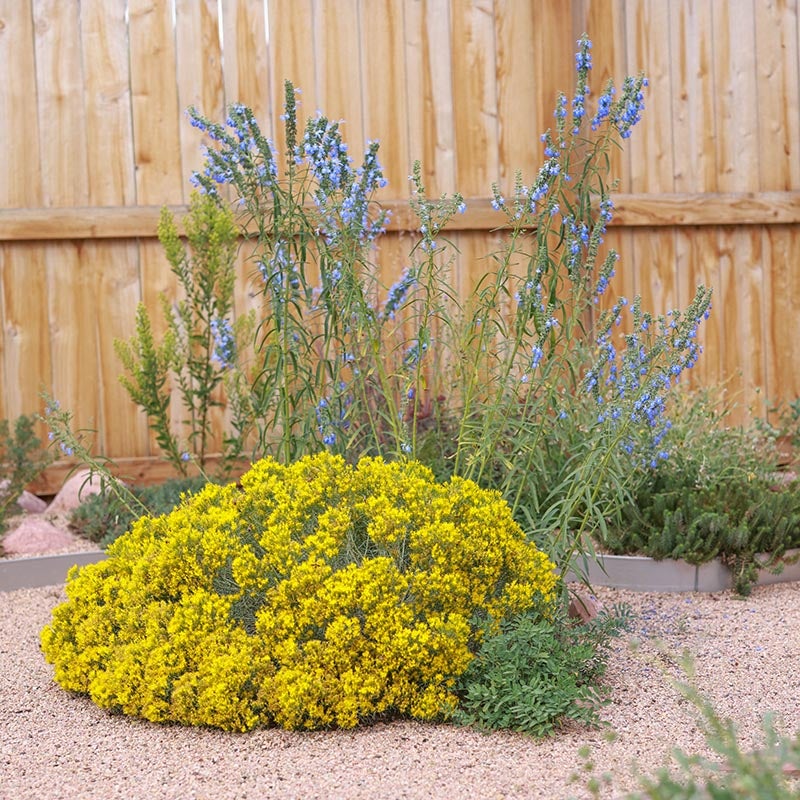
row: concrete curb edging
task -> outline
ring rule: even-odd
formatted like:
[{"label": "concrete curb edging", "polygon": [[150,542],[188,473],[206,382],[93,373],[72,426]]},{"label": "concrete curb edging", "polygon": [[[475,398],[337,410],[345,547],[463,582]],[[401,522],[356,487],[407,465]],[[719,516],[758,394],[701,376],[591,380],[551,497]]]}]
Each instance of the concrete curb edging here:
[{"label": "concrete curb edging", "polygon": [[[642,556],[598,555],[597,561],[585,556],[581,556],[584,575],[588,577],[590,584],[639,591],[664,592],[717,592],[732,588],[733,582],[731,572],[719,559],[697,566],[684,561],[667,559],[659,561]],[[787,550],[782,571],[777,575],[765,569],[759,569],[756,585],[763,585],[795,581],[800,581],[800,549]],[[569,573],[566,580],[578,579],[573,573]],[[765,561],[768,556],[760,554],[759,560]]]},{"label": "concrete curb edging", "polygon": [[[679,560],[657,560],[639,556],[598,555],[598,562],[582,555],[583,571],[592,585],[606,586],[637,591],[666,592],[715,592],[732,588],[731,572],[718,559],[698,567]],[[104,551],[84,552],[11,559],[0,559],[0,592],[39,587],[64,583],[69,569],[74,565],[82,566],[106,559]],[[759,571],[757,585],[763,585],[800,580],[800,549],[787,551],[786,556],[791,563],[785,563],[783,571],[777,575],[763,569]],[[574,573],[568,573],[567,580],[578,580]]]},{"label": "concrete curb edging", "polygon": [[8,559],[0,559],[0,592],[13,591],[19,589],[34,588],[65,583],[68,572],[73,565],[83,566],[87,564],[98,562],[106,558],[105,552],[99,550],[64,554],[38,556]]}]

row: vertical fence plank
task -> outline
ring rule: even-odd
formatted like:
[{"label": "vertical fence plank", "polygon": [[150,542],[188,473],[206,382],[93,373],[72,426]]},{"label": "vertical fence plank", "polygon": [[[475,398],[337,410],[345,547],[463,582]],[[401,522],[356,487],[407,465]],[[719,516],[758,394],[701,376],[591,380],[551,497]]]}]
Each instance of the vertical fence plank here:
[{"label": "vertical fence plank", "polygon": [[241,103],[252,109],[266,136],[274,137],[274,118],[280,97],[271,96],[271,75],[268,45],[270,38],[263,0],[230,0],[222,4],[224,79],[225,104]]},{"label": "vertical fence plank", "polygon": [[88,201],[88,174],[83,75],[80,42],[80,8],[78,0],[34,0],[34,10],[38,114],[41,128],[49,133],[41,138],[40,151],[43,185],[43,205],[48,206],[75,206],[86,205]]},{"label": "vertical fence plank", "polygon": [[[593,44],[592,54],[593,67],[590,77],[590,87],[592,102],[596,101],[609,79],[613,79],[618,88],[624,76],[632,71],[637,72],[645,69],[646,65],[639,63],[632,63],[628,57],[626,45],[626,32],[628,21],[627,4],[614,0],[573,0],[573,26],[569,52],[564,52],[556,58],[569,64],[569,81],[564,88],[571,101],[575,83],[574,60],[570,57],[576,51],[576,40],[583,33],[587,33]],[[623,150],[614,149],[610,156],[611,173],[619,182],[617,191],[629,193],[632,170],[630,148],[626,146]],[[664,43],[660,41],[659,46],[663,47]]]},{"label": "vertical fence plank", "polygon": [[453,95],[452,48],[449,4],[428,0],[405,0],[406,65],[408,130],[409,148],[413,159],[421,162],[423,180],[429,196],[434,197],[456,191]]},{"label": "vertical fence plank", "polygon": [[[80,8],[78,1],[37,0],[34,4],[38,114],[41,128],[58,131],[58,135],[43,135],[40,146],[44,206],[87,206],[89,199],[89,183],[83,67],[81,57]],[[64,407],[74,410],[76,428],[99,429],[99,403],[95,385],[98,373],[95,303],[91,275],[82,269],[82,243],[74,242],[48,242],[43,247],[48,289],[48,303],[39,313],[45,313],[49,322],[52,353],[51,372],[45,382]],[[102,449],[102,433],[97,433],[96,446]]]},{"label": "vertical fence plank", "polygon": [[[797,0],[762,3],[755,16],[759,155],[759,189],[764,190],[786,190],[800,185],[800,94],[798,68],[800,35]],[[765,343],[767,401],[768,407],[774,405],[779,397],[787,401],[800,397],[800,386],[791,365],[800,363],[800,329],[798,325],[797,283],[800,278],[800,262],[798,256],[800,233],[797,226],[772,226],[763,228],[764,281],[765,305],[763,319]]]},{"label": "vertical fence plank", "polygon": [[793,402],[800,398],[800,377],[797,366],[800,361],[800,231],[797,226],[771,226],[766,228],[763,237],[763,251],[764,267],[771,280],[766,288],[769,312],[766,316],[767,340],[769,351],[768,374],[769,378],[767,400],[770,406]]},{"label": "vertical fence plank", "polygon": [[0,84],[0,144],[5,162],[4,180],[0,181],[0,207],[37,207],[42,205],[39,119],[37,111],[36,57],[34,43],[32,0],[0,0],[0,62],[6,65],[15,65],[13,81],[10,72]]},{"label": "vertical fence plank", "polygon": [[[557,58],[569,64],[569,79],[564,88],[570,101],[574,93],[575,74],[573,54],[576,50],[576,40],[585,32],[593,44],[592,54],[593,66],[590,78],[590,100],[593,105],[609,79],[613,79],[617,88],[630,67],[626,55],[626,21],[625,6],[615,0],[577,0],[573,4],[573,26],[571,30],[569,59],[566,52]],[[630,230],[610,229],[605,237],[603,259],[610,250],[616,250],[620,257],[608,291],[600,298],[596,308],[598,313],[610,307],[618,296],[630,298],[636,294],[636,269],[633,254],[633,234]],[[609,179],[616,184],[616,191],[629,193],[631,178],[630,150],[626,147],[621,150],[613,147],[609,159]],[[645,116],[644,124],[653,124]],[[641,69],[643,65],[639,64],[633,68]]]},{"label": "vertical fence plank", "polygon": [[[50,344],[48,326],[38,323],[48,317],[48,277],[44,248],[38,243],[25,242],[4,247],[0,261],[0,292],[2,296],[3,320],[4,404],[0,418],[14,419],[21,414],[31,414],[42,410],[43,405],[39,398],[40,389],[50,386],[52,370],[52,352]],[[40,437],[45,433],[41,425],[38,429]]]},{"label": "vertical fence plank", "polygon": [[[275,131],[275,120],[279,112],[276,98],[274,107],[271,92],[271,76],[268,43],[270,35],[267,25],[264,0],[232,0],[222,5],[224,80],[225,104],[241,103],[252,109],[264,135],[274,139]],[[235,311],[237,315],[245,314],[251,309],[259,309],[258,286],[254,279],[258,274],[251,258],[252,246],[244,243],[237,254],[237,278],[234,290]]]},{"label": "vertical fence plank", "polygon": [[[485,196],[490,193],[492,184],[499,182],[500,172],[498,145],[498,105],[496,71],[495,20],[492,1],[451,0],[451,21],[453,41],[459,44],[451,51],[451,67],[454,78],[454,113],[457,189],[466,196]],[[460,252],[455,279],[456,287],[461,297],[466,297],[477,283],[492,267],[486,256],[499,248],[498,236],[481,232],[462,232],[454,238]]]},{"label": "vertical fence plank", "polygon": [[135,205],[136,199],[130,86],[128,64],[128,40],[124,1],[84,0],[81,4],[81,50],[84,74],[84,91],[86,116],[89,204],[102,206]]},{"label": "vertical fence plank", "polygon": [[[672,91],[670,70],[671,52],[668,39],[665,46],[663,32],[669,30],[668,5],[655,0],[633,0],[626,5],[627,16],[626,45],[628,63],[626,73],[646,72],[649,81],[644,122],[634,128],[631,137],[624,142],[630,154],[630,186],[633,193],[656,193],[673,191],[673,143],[669,123]],[[662,315],[677,306],[678,279],[675,268],[675,236],[671,229],[644,228],[636,230],[631,238],[630,261],[626,268],[634,271],[634,292],[642,298],[642,307]],[[658,120],[666,121],[659,125]]]},{"label": "vertical fence plank", "polygon": [[[273,86],[272,93],[273,101],[282,114],[284,106],[284,85],[287,80],[291,81],[296,89],[301,89],[302,94],[298,96],[300,115],[313,114],[320,104],[316,76],[316,59],[313,0],[269,0],[269,16],[270,42],[280,42],[280,46],[270,46],[269,56]],[[280,163],[286,152],[286,139],[282,124],[276,122],[275,140]]]},{"label": "vertical fence plank", "polygon": [[[41,321],[46,303],[46,284],[42,277],[41,250],[39,245],[5,243],[0,246],[0,377],[4,386],[0,394],[0,420],[39,410],[38,383],[44,375],[49,379],[50,369],[48,332],[46,324],[31,324],[31,320]],[[36,97],[36,67],[31,0],[0,0],[0,63],[17,65],[14,78],[0,82],[0,147],[5,155],[6,171],[0,185],[0,206],[5,208],[41,206],[42,200],[39,149],[39,128]]]},{"label": "vertical fence plank", "polygon": [[[755,8],[752,2],[740,2],[734,5],[716,0],[713,4],[715,109],[717,124],[716,142],[718,185],[720,191],[757,191],[759,183],[759,162],[755,49]],[[745,409],[752,408],[757,414],[764,411],[763,393],[766,387],[764,343],[764,270],[760,260],[761,246],[758,229],[720,228],[719,239],[722,273],[716,307],[726,334],[723,350],[724,376],[731,376],[731,390]]]},{"label": "vertical fence plank", "polygon": [[[218,17],[218,3],[214,0],[176,0],[175,27],[177,83],[178,92],[179,130],[181,146],[181,183],[184,202],[189,202],[192,190],[189,180],[192,173],[202,169],[205,161],[201,145],[210,143],[209,138],[199,136],[197,130],[190,125],[184,114],[188,106],[195,106],[206,117],[220,123],[226,118],[224,100],[220,30],[221,21]],[[223,410],[216,405],[210,412],[210,428],[215,442],[221,442],[223,430]],[[220,392],[216,392],[214,400],[221,400]]]},{"label": "vertical fence plank", "polygon": [[[179,126],[181,118],[176,77],[176,51],[170,4],[148,0],[129,0],[129,26],[133,120],[138,204],[158,205],[182,202],[181,144]],[[170,270],[158,240],[139,241],[140,275],[143,301],[152,314],[154,334],[158,339],[166,331],[160,309],[159,296],[162,292],[172,299],[177,296],[177,283]],[[173,393],[171,412],[175,422],[174,431],[182,431],[180,424],[181,412],[179,398]],[[154,437],[150,434],[150,454],[160,453]]]},{"label": "vertical fence plank", "polygon": [[129,25],[132,98],[138,204],[181,203],[182,169],[179,155],[181,151],[179,127],[181,116],[176,79],[176,54],[170,4],[151,0],[129,0]]},{"label": "vertical fence plank", "polygon": [[[406,80],[406,34],[404,6],[394,0],[367,0],[361,3],[361,40],[365,135],[370,139],[378,139],[381,144],[379,156],[387,186],[376,193],[376,200],[408,196],[410,189],[408,180],[414,157],[409,151],[408,98],[409,87]],[[395,281],[409,262],[409,254],[415,237],[407,234],[393,233],[380,237],[377,242],[377,248],[371,255],[377,275],[382,286],[380,301],[385,301],[385,289]]]},{"label": "vertical fence plank", "polygon": [[317,1],[314,12],[314,56],[316,71],[316,104],[304,103],[303,118],[313,117],[318,110],[331,120],[344,120],[343,132],[350,144],[354,160],[359,164],[365,140],[364,119],[362,100],[362,75],[360,61],[361,52],[359,0],[340,0],[335,4]]},{"label": "vertical fence plank", "polygon": [[218,5],[216,0],[176,0],[176,64],[177,74],[179,135],[181,146],[181,183],[184,202],[188,202],[191,189],[189,178],[192,173],[202,168],[204,160],[201,148],[202,141],[196,129],[192,128],[185,116],[186,109],[193,105],[207,118],[220,122],[224,119],[224,103],[220,28],[221,22],[218,18]]},{"label": "vertical fence plank", "polygon": [[404,49],[405,33],[403,6],[394,0],[368,0],[361,3],[361,36],[364,116],[364,135],[370,139],[377,139],[381,142],[380,159],[388,185],[377,194],[378,199],[404,197],[409,193],[408,177],[414,160],[409,151],[408,108],[408,90],[405,73],[406,62]]},{"label": "vertical fence plank", "polygon": [[534,87],[533,78],[536,73],[536,59],[542,54],[542,43],[536,39],[537,15],[533,4],[521,4],[503,0],[495,5],[496,18],[498,115],[499,128],[498,135],[500,191],[507,197],[513,193],[516,170],[521,170],[525,184],[532,182],[538,164],[541,160],[541,145],[538,135],[551,124],[549,119],[546,124],[538,114],[537,96],[545,94],[548,88],[542,84]]},{"label": "vertical fence plank", "polygon": [[[717,191],[716,157],[715,153],[716,119],[714,112],[713,29],[711,4],[695,0],[678,0],[669,4],[669,38],[671,42],[672,132],[674,155],[674,189],[678,192],[695,193]],[[675,247],[678,305],[685,308],[698,284],[715,287],[719,285],[720,266],[717,230],[712,227],[676,228]],[[717,308],[709,320],[700,327],[699,340],[704,349],[704,354],[693,371],[691,382],[694,386],[709,385],[723,376],[723,335],[721,327],[722,315]],[[653,119],[647,119],[646,124],[653,124]]]},{"label": "vertical fence plank", "polygon": [[[81,5],[81,42],[87,117],[87,154],[89,173],[89,204],[93,206],[127,206],[136,204],[133,154],[133,126],[128,61],[128,35],[125,17],[125,3],[120,1],[84,0]],[[146,453],[148,438],[146,420],[137,411],[118,379],[122,369],[113,347],[114,339],[128,339],[134,331],[135,310],[141,295],[137,244],[132,240],[90,240],[83,243],[79,266],[95,299],[97,309],[91,318],[101,321],[96,327],[98,420],[99,442],[106,453]]]}]

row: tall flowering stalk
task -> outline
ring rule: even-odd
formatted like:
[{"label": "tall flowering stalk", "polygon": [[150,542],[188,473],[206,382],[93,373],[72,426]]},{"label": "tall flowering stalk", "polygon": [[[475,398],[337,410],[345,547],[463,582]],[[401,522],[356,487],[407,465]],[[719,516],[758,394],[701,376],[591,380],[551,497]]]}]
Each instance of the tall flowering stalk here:
[{"label": "tall flowering stalk", "polygon": [[[248,400],[259,432],[259,449],[287,462],[319,449],[334,450],[354,461],[364,455],[425,460],[441,478],[456,474],[501,491],[519,521],[563,566],[569,562],[584,533],[604,524],[625,499],[637,470],[669,456],[669,423],[665,414],[669,392],[698,357],[697,328],[710,309],[710,291],[701,286],[687,310],[656,318],[641,309],[640,301],[606,300],[619,261],[616,252],[604,252],[603,239],[612,216],[608,152],[630,136],[643,111],[644,76],[626,78],[619,91],[609,82],[593,105],[590,91],[591,43],[583,36],[576,57],[577,79],[573,97],[558,97],[553,128],[542,135],[545,162],[529,184],[518,174],[510,197],[493,187],[493,205],[506,216],[507,244],[466,298],[455,293],[450,270],[454,254],[445,236],[447,221],[466,208],[460,196],[427,199],[418,164],[412,175],[412,206],[419,219],[419,239],[400,278],[387,291],[380,287],[368,252],[386,225],[386,216],[371,198],[383,182],[376,142],[369,142],[361,166],[355,167],[337,124],[317,115],[298,136],[296,90],[287,82],[284,120],[287,146],[282,162],[246,107],[233,106],[224,125],[212,123],[190,109],[191,122],[211,138],[206,169],[192,178],[201,191],[221,202],[220,185],[233,186],[246,230],[255,242],[254,264],[264,303],[255,341],[259,367]],[[227,351],[220,340],[213,356],[224,363]]]},{"label": "tall flowering stalk", "polygon": [[[212,138],[205,170],[191,178],[201,191],[220,200],[219,185],[230,184],[238,195],[244,228],[255,241],[254,257],[263,300],[262,317],[255,336],[259,370],[251,387],[251,403],[259,434],[258,449],[288,462],[321,447],[344,452],[355,431],[350,421],[355,406],[381,414],[386,410],[377,397],[388,388],[377,373],[364,367],[380,354],[379,314],[375,307],[377,283],[367,257],[373,241],[383,230],[389,216],[372,203],[373,192],[385,183],[378,158],[378,142],[369,142],[360,167],[354,165],[337,123],[319,115],[307,121],[302,137],[298,137],[297,90],[287,81],[284,120],[287,150],[281,160],[272,142],[263,135],[249,108],[233,105],[224,125],[212,123],[190,108],[191,123]],[[372,447],[362,444],[363,449],[382,451],[385,440],[374,414],[366,414]],[[401,437],[396,422],[393,439]]]},{"label": "tall flowering stalk", "polygon": [[[545,162],[529,185],[518,173],[510,198],[493,186],[493,206],[507,217],[507,244],[465,302],[459,301],[445,281],[439,281],[434,316],[445,324],[434,347],[447,351],[439,359],[441,380],[428,394],[446,398],[447,414],[440,418],[439,437],[453,436],[445,461],[447,470],[501,490],[520,521],[562,563],[569,561],[583,534],[602,524],[624,501],[639,468],[651,468],[669,455],[667,407],[669,392],[699,356],[698,325],[709,314],[711,291],[701,286],[687,310],[656,318],[641,309],[641,301],[620,299],[604,312],[599,311],[617,267],[618,253],[603,251],[603,239],[612,216],[608,152],[630,136],[643,111],[644,76],[626,78],[619,92],[608,82],[592,111],[590,104],[591,43],[583,36],[576,57],[577,81],[572,99],[562,94],[556,103],[554,128],[542,135]],[[430,240],[428,221],[421,213],[422,246],[427,254],[447,248]]]}]

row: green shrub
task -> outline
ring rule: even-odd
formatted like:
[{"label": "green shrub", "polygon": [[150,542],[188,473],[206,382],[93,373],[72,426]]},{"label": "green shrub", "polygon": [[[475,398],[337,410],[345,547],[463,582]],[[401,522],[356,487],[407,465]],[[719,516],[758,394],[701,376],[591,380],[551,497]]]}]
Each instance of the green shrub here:
[{"label": "green shrub", "polygon": [[51,460],[47,452],[42,450],[41,443],[34,431],[35,417],[22,415],[15,420],[13,428],[6,419],[0,420],[0,535],[5,531],[7,516],[28,483],[35,479],[47,466]]},{"label": "green shrub", "polygon": [[289,728],[350,727],[381,714],[402,714],[421,719],[448,717],[456,706],[455,682],[471,662],[486,620],[498,620],[534,608],[545,617],[553,612],[557,579],[551,561],[524,537],[501,496],[458,477],[437,485],[430,470],[417,462],[392,463],[366,458],[355,467],[325,452],[285,467],[270,459],[260,461],[233,486],[209,485],[166,516],[142,518],[108,549],[109,559],[69,574],[67,602],[56,609],[41,638],[45,657],[55,665],[55,678],[66,690],[87,693],[98,705],[156,721],[173,721],[242,730],[269,723]]},{"label": "green shrub", "polygon": [[[725,426],[725,414],[716,410],[713,397],[708,392],[685,395],[673,419],[672,456],[647,472],[631,490],[631,499],[605,529],[597,533],[598,541],[610,552],[620,554],[640,553],[657,559],[672,558],[699,565],[719,556],[731,567],[738,592],[748,594],[759,566],[774,567],[789,548],[800,546],[800,484],[792,482],[777,490],[778,456],[772,441],[755,426],[746,428]],[[758,553],[770,554],[765,564],[756,563]]]},{"label": "green shrub", "polygon": [[[253,420],[246,417],[253,412],[239,390],[244,379],[242,349],[253,333],[254,314],[242,315],[232,323],[238,229],[230,210],[216,203],[209,197],[193,193],[189,213],[184,220],[185,240],[180,237],[175,219],[167,208],[163,208],[158,228],[158,236],[181,290],[182,299],[171,303],[164,294],[160,298],[167,329],[159,342],[155,338],[150,314],[142,303],[136,311],[136,333],[129,341],[114,340],[114,348],[126,371],[120,379],[132,400],[146,412],[150,427],[163,454],[181,475],[186,476],[190,459],[196,461],[202,470],[208,470],[207,456],[215,449],[221,451],[217,470],[219,475],[228,476],[242,455]],[[188,432],[185,438],[176,436],[171,427],[171,397],[173,390],[180,396],[186,416],[184,422]],[[223,387],[231,416],[221,439],[213,434],[212,417],[214,410],[224,404],[219,397]]]},{"label": "green shrub", "polygon": [[[132,507],[123,503],[121,499],[112,493],[106,492],[89,496],[70,513],[69,526],[79,535],[105,548],[127,531],[139,516],[136,512],[139,507]],[[133,487],[131,491],[152,516],[156,516],[167,513],[177,506],[185,495],[194,495],[207,484],[207,480],[203,477],[173,479],[157,485],[144,487]]]},{"label": "green shrub", "polygon": [[628,611],[621,608],[616,615],[602,614],[587,624],[576,625],[565,619],[551,620],[528,612],[503,622],[499,632],[488,632],[476,656],[458,682],[461,698],[455,721],[488,729],[511,729],[538,736],[550,735],[558,725],[569,719],[593,725],[599,724],[598,710],[607,702],[607,688],[598,683],[605,671],[609,639],[628,625]]}]

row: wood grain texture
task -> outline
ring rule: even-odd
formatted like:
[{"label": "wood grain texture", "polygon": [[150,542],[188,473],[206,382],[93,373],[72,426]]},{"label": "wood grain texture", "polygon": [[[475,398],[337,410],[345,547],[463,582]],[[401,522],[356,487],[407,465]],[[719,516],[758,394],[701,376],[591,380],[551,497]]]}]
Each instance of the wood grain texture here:
[{"label": "wood grain texture", "polygon": [[495,42],[494,35],[493,4],[488,0],[452,0],[452,38],[461,45],[451,51],[451,70],[456,79],[454,83],[454,116],[456,157],[456,183],[459,191],[468,196],[488,195],[492,184],[499,181],[500,173],[498,146],[498,109]]},{"label": "wood grain texture", "polygon": [[[89,200],[89,182],[87,158],[86,127],[80,33],[80,6],[77,0],[35,0],[33,8],[36,52],[37,109],[42,130],[48,133],[41,138],[39,150],[41,162],[42,188],[42,202],[44,206],[65,206],[86,205]],[[67,141],[62,140],[62,132],[66,132]]]},{"label": "wood grain texture", "polygon": [[86,112],[86,145],[88,169],[88,197],[90,206],[131,206],[136,204],[136,195],[133,129],[128,57],[128,33],[125,18],[125,4],[121,2],[109,3],[102,0],[85,0],[81,4],[81,49],[84,74],[84,92]]},{"label": "wood grain texture", "polygon": [[671,120],[674,161],[674,176],[673,187],[676,192],[717,192],[716,137],[717,120],[714,112],[715,92],[713,56],[714,31],[711,4],[702,0],[676,0],[669,3],[669,36],[673,43],[671,63],[672,103]]},{"label": "wood grain texture", "polygon": [[533,181],[540,160],[542,147],[538,135],[551,125],[541,117],[537,105],[537,98],[547,94],[550,87],[543,84],[534,87],[533,78],[536,73],[536,60],[542,56],[542,42],[537,41],[537,14],[533,4],[502,1],[495,4],[498,123],[499,179],[500,191],[507,197],[513,194],[516,170],[521,171],[525,183]]},{"label": "wood grain texture", "polygon": [[34,207],[43,205],[41,178],[39,115],[37,109],[36,62],[32,0],[0,0],[0,64],[15,65],[13,81],[9,76],[0,82],[0,149],[4,155],[5,167],[4,180],[0,181],[0,207]]},{"label": "wood grain texture", "polygon": [[221,22],[218,18],[218,3],[214,0],[176,0],[175,48],[178,96],[180,152],[182,200],[187,203],[192,189],[188,179],[193,172],[202,170],[205,161],[201,146],[205,142],[196,129],[191,126],[185,116],[186,108],[193,106],[209,119],[219,122],[225,119],[225,101],[223,87],[222,50],[220,39],[220,28]]},{"label": "wood grain texture", "polygon": [[405,24],[402,4],[392,0],[370,0],[360,4],[362,66],[362,100],[364,115],[363,129],[365,138],[381,141],[379,157],[387,185],[375,195],[380,202],[406,196],[410,193],[408,178],[412,168],[412,158],[409,147],[408,105],[409,101],[406,79]]},{"label": "wood grain texture", "polygon": [[[281,44],[269,47],[270,69],[272,80],[272,97],[278,116],[284,113],[285,81],[291,81],[295,88],[303,93],[297,97],[301,113],[314,112],[319,106],[319,99],[315,61],[316,49],[313,0],[269,0],[269,30],[270,42],[276,42]],[[286,153],[286,143],[283,125],[278,119],[274,136],[280,164]]]},{"label": "wood grain texture", "polygon": [[[615,209],[611,226],[625,228],[646,227],[795,225],[800,223],[800,192],[760,192],[756,193],[720,193],[632,195],[613,194]],[[136,206],[132,207],[84,207],[45,209],[0,209],[0,241],[22,241],[39,240],[155,238],[161,206]],[[466,197],[467,211],[453,218],[449,230],[493,230],[503,226],[505,217],[492,209],[490,198],[484,197]],[[389,230],[415,230],[419,223],[406,200],[386,200],[380,204],[392,214]],[[169,210],[180,220],[187,212],[187,205],[168,205]]]},{"label": "wood grain texture", "polygon": [[268,46],[269,33],[263,0],[229,0],[222,5],[224,72],[223,70],[225,104],[242,103],[252,109],[265,134],[274,138],[275,124],[275,110],[278,106],[272,94],[271,72]]},{"label": "wood grain texture", "polygon": [[[583,33],[587,34],[593,43],[592,56],[594,66],[590,75],[590,100],[604,90],[609,79],[613,80],[618,90],[624,76],[631,72],[647,71],[647,65],[639,62],[631,64],[626,53],[626,31],[629,21],[626,3],[615,0],[578,0],[572,4],[572,26],[569,45],[559,52],[551,51],[550,62],[557,61],[561,64],[563,83],[558,87],[566,91],[570,103],[574,94],[575,75],[574,60],[566,58],[567,53],[572,54],[576,51],[576,42]],[[630,192],[632,166],[629,148],[620,149],[614,148],[610,155],[610,173],[619,183],[617,189],[621,192]],[[553,102],[551,98],[548,113],[552,116]],[[551,22],[548,32],[558,28]],[[563,42],[565,34],[563,32],[559,40]],[[549,64],[543,68],[549,70]]]},{"label": "wood grain texture", "polygon": [[[313,118],[319,111],[331,121],[341,121],[344,138],[350,144],[350,153],[355,163],[360,165],[365,139],[362,82],[360,33],[361,15],[359,0],[340,0],[336,3],[315,3],[314,12],[315,68],[316,97],[313,105],[303,97],[302,119]],[[348,53],[350,57],[342,57],[342,53]]]},{"label": "wood grain texture", "polygon": [[[81,40],[87,115],[87,152],[90,202],[94,205],[115,207],[123,218],[136,202],[132,108],[128,64],[128,32],[125,17],[125,4],[90,0],[81,4]],[[86,318],[81,335],[93,342],[96,373],[89,389],[96,397],[93,409],[96,419],[84,421],[97,429],[97,450],[104,452],[147,452],[147,426],[143,414],[132,415],[124,424],[118,424],[120,412],[130,407],[129,397],[117,379],[122,368],[114,351],[114,339],[128,339],[134,331],[133,310],[141,298],[138,246],[133,239],[78,241],[78,268],[85,282],[85,291],[94,306],[79,309]]]},{"label": "wood grain texture", "polygon": [[[87,119],[84,92],[80,4],[76,1],[35,0],[34,10],[37,80],[37,108],[41,124],[46,121],[48,135],[41,138],[43,205],[57,207],[85,206],[90,200],[87,137]],[[47,289],[46,305],[40,312],[46,315],[49,338],[49,380],[36,389],[46,388],[67,408],[74,410],[74,424],[77,429],[98,429],[98,403],[97,318],[94,279],[100,266],[95,263],[82,263],[82,243],[54,241],[30,247],[40,247]],[[35,374],[41,375],[44,364],[31,365]]]},{"label": "wood grain texture", "polygon": [[[754,19],[755,27],[757,110],[759,153],[759,189],[764,190],[784,190],[800,185],[800,77],[797,67],[800,47],[800,21],[798,17],[798,4],[796,0],[770,0],[759,3]],[[768,147],[769,157],[762,157]]]},{"label": "wood grain texture", "polygon": [[[4,245],[0,259],[0,292],[2,296],[3,320],[3,371],[3,418],[14,419],[21,414],[38,413],[44,408],[38,394],[43,388],[52,385],[52,355],[49,326],[39,321],[48,319],[48,279],[44,252],[39,244],[15,243]],[[40,436],[44,431],[39,427]]]},{"label": "wood grain texture", "polygon": [[170,5],[156,0],[129,0],[130,75],[135,152],[137,199],[138,204],[182,203],[183,199],[182,184],[180,126],[182,111],[179,104],[176,74],[176,52]]},{"label": "wood grain texture", "polygon": [[451,10],[448,4],[431,0],[405,0],[404,8],[406,39],[405,57],[406,65],[408,131],[409,148],[412,160],[420,160],[424,185],[429,196],[436,197],[442,194],[455,192],[457,187],[455,161],[456,152],[453,97],[455,78],[451,65],[452,57]]},{"label": "wood grain texture", "polygon": [[[161,204],[185,214],[189,172],[201,165],[200,136],[183,119],[184,106],[195,102],[210,117],[221,118],[225,104],[240,101],[254,108],[265,132],[284,151],[280,120],[285,77],[302,89],[300,120],[319,109],[333,119],[346,118],[345,136],[358,163],[366,138],[381,138],[381,157],[390,183],[379,199],[393,214],[389,236],[375,253],[382,283],[391,284],[405,264],[418,222],[409,209],[407,175],[420,157],[428,195],[462,191],[470,208],[450,226],[458,246],[455,277],[464,293],[487,271],[486,255],[499,246],[503,217],[489,207],[490,184],[497,180],[508,194],[518,167],[528,182],[542,160],[539,134],[551,125],[556,92],[573,93],[575,40],[585,31],[594,42],[590,106],[608,78],[644,70],[650,78],[643,121],[624,148],[611,156],[611,173],[621,179],[614,196],[617,211],[605,242],[622,253],[613,289],[629,297],[639,291],[654,311],[687,304],[697,283],[711,284],[716,292],[712,317],[700,332],[707,352],[692,374],[692,382],[728,381],[745,405],[795,398],[800,390],[795,306],[800,220],[800,48],[797,0],[437,0],[268,0],[232,0],[0,0],[0,60],[13,66],[13,78],[0,85],[0,141],[8,158],[0,192],[0,415],[37,405],[40,385],[54,386],[104,429],[99,441],[111,456],[151,454],[140,414],[119,396],[111,338],[131,333],[136,299],[143,298],[157,321],[159,291],[175,297],[175,284],[155,235]],[[238,262],[237,313],[259,305],[245,246]]]},{"label": "wood grain texture", "polygon": [[[149,0],[132,0],[129,4],[129,24],[132,100],[138,204],[182,203],[184,177],[181,170],[181,146],[180,127],[182,116],[178,94],[176,46],[170,4]],[[159,298],[162,292],[171,298],[179,299],[177,282],[157,241],[141,240],[138,247],[139,271],[142,300],[150,312],[155,336],[158,340],[167,328],[161,314]],[[172,413],[175,429],[180,430],[180,410],[178,398],[173,394]],[[149,435],[149,449],[142,456],[159,452],[152,431]],[[131,416],[141,413],[136,409],[127,413]],[[127,313],[136,314],[134,307]]]}]

